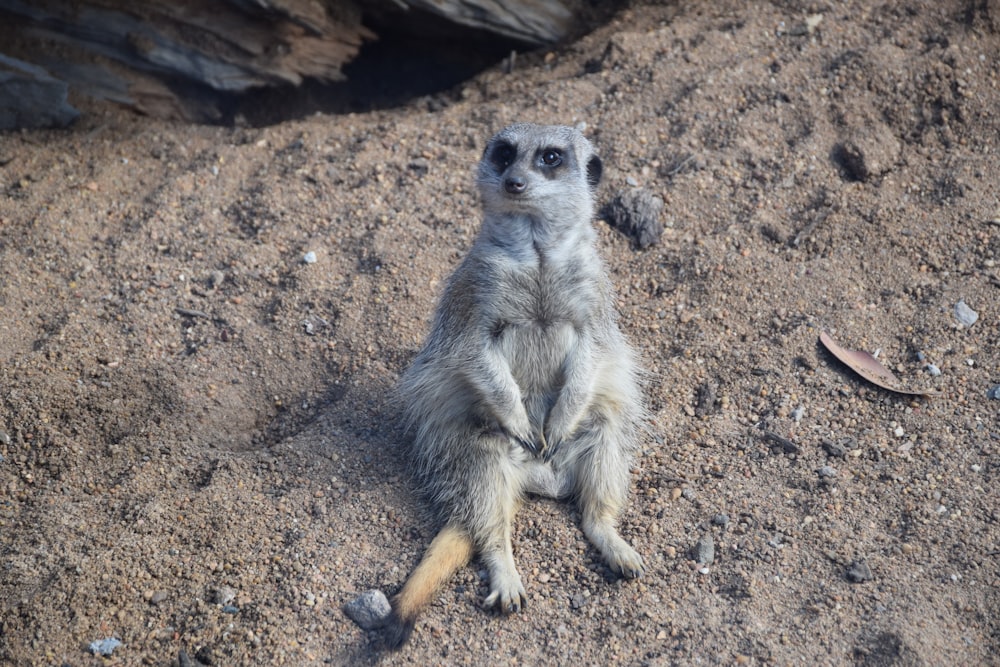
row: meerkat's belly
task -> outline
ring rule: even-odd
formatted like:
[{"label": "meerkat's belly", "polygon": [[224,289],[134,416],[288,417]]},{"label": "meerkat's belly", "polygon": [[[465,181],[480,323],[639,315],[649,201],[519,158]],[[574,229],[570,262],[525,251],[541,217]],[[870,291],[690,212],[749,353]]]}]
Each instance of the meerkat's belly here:
[{"label": "meerkat's belly", "polygon": [[543,323],[534,321],[510,324],[505,330],[502,339],[502,349],[511,369],[512,374],[520,389],[531,421],[536,424],[544,423],[545,416],[553,404],[564,381],[564,363],[567,356],[578,342],[578,336],[573,324],[567,321]]}]

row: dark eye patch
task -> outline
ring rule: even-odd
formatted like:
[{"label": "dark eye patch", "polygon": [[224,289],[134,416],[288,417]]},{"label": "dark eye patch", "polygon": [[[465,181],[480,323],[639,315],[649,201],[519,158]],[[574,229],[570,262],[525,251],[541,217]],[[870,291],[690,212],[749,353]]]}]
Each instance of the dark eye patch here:
[{"label": "dark eye patch", "polygon": [[490,161],[502,171],[512,164],[516,157],[517,152],[514,146],[506,142],[499,142],[493,149],[490,155]]}]

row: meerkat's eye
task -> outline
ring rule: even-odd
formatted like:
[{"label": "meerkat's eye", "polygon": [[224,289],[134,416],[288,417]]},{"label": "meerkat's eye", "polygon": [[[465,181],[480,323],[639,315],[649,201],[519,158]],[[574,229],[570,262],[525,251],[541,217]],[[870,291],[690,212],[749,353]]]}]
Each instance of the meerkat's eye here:
[{"label": "meerkat's eye", "polygon": [[491,161],[501,170],[506,169],[514,160],[516,156],[516,149],[511,145],[507,143],[499,143],[494,149],[491,155]]},{"label": "meerkat's eye", "polygon": [[550,148],[543,151],[541,158],[544,165],[551,167],[555,167],[561,164],[563,159],[562,154],[559,150]]}]

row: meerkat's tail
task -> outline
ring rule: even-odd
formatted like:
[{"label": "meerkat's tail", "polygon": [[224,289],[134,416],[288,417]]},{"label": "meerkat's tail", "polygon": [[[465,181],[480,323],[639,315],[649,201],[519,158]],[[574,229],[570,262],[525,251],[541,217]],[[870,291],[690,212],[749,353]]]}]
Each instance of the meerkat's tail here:
[{"label": "meerkat's tail", "polygon": [[396,649],[402,646],[409,638],[418,616],[431,601],[443,584],[471,559],[474,549],[472,540],[466,532],[459,527],[449,524],[444,527],[432,541],[421,561],[392,602],[392,611],[384,630],[386,642],[389,648]]}]

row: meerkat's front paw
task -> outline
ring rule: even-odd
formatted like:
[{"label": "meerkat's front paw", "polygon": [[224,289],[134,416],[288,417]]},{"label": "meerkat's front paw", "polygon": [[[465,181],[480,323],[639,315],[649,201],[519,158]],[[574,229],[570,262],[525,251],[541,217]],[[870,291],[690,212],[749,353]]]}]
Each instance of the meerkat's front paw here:
[{"label": "meerkat's front paw", "polygon": [[519,612],[525,606],[527,599],[526,593],[518,574],[515,572],[491,577],[491,591],[484,601],[484,607],[489,608],[497,607],[503,614]]},{"label": "meerkat's front paw", "polygon": [[522,406],[521,410],[504,424],[503,423],[502,428],[505,434],[531,453],[536,454],[544,448],[544,441],[540,442],[533,436],[531,425],[526,412]]},{"label": "meerkat's front paw", "polygon": [[577,429],[579,422],[579,415],[573,415],[569,414],[562,403],[558,403],[549,415],[544,428],[543,438],[548,446],[556,447],[564,441],[572,437]]}]

